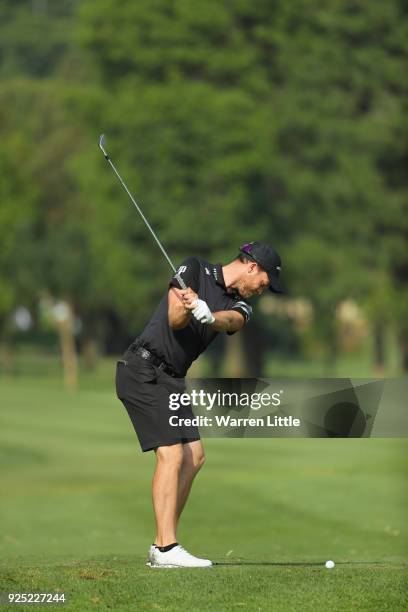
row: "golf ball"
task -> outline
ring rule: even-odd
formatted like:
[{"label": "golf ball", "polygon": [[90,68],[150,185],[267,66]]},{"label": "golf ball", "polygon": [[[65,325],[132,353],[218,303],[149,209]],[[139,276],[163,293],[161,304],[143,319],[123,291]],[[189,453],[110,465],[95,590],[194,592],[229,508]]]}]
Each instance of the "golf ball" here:
[{"label": "golf ball", "polygon": [[331,569],[334,568],[335,564],[332,560],[327,560],[329,561],[326,561],[325,566],[327,569]]}]

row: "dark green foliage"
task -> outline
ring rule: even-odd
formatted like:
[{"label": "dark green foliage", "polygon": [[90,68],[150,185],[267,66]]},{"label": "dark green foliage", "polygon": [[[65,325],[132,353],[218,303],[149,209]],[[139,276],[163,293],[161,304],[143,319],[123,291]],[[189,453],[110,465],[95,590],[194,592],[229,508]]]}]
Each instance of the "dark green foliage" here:
[{"label": "dark green foliage", "polygon": [[20,142],[31,139],[31,158],[26,169],[36,195],[36,231],[31,235],[41,243],[43,285],[56,294],[67,294],[82,312],[112,311],[136,330],[141,327],[164,288],[169,270],[96,147],[99,133],[106,131],[110,154],[176,262],[191,254],[226,261],[233,258],[240,243],[253,239],[269,240],[283,253],[285,284],[291,296],[304,296],[314,304],[317,339],[335,351],[336,335],[333,312],[340,299],[353,297],[366,306],[370,319],[393,321],[400,333],[405,334],[407,301],[407,133],[406,114],[407,20],[403,3],[330,0],[324,3],[297,2],[194,2],[190,0],[125,0],[120,3],[108,0],[56,3],[43,1],[35,3],[3,3],[2,61],[0,68],[5,92],[0,100],[1,132],[12,160]]}]

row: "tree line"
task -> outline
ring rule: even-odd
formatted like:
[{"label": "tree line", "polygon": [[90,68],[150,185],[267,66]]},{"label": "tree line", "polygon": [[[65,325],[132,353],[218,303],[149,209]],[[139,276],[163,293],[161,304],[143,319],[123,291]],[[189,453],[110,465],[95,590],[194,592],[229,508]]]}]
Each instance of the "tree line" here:
[{"label": "tree line", "polygon": [[[108,351],[122,351],[124,339],[140,331],[165,288],[170,273],[96,146],[100,132],[106,132],[110,154],[176,263],[193,254],[215,261],[231,261],[241,243],[256,239],[272,243],[283,256],[285,284],[290,298],[306,297],[313,307],[312,333],[330,356],[337,352],[336,307],[345,298],[354,298],[365,311],[376,341],[378,361],[385,331],[391,325],[399,341],[402,368],[408,370],[408,264],[406,67],[408,39],[406,6],[398,1],[331,0],[318,4],[304,0],[268,2],[207,1],[198,5],[191,0],[117,1],[66,0],[62,2],[3,0],[0,9],[0,153],[1,191],[0,226],[0,335],[7,340],[10,312],[21,303],[35,309],[41,294],[68,302],[82,322],[81,344],[97,339]],[[262,328],[271,324],[261,315],[248,332],[249,364],[258,364],[266,347]]]}]

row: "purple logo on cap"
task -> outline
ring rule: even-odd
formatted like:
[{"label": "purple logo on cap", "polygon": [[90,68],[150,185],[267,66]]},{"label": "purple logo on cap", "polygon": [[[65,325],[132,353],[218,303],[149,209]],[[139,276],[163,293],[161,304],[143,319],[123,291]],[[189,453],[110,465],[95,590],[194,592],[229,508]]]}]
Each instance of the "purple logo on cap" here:
[{"label": "purple logo on cap", "polygon": [[243,251],[249,254],[251,254],[251,251],[252,243],[246,243],[241,247],[241,251]]}]

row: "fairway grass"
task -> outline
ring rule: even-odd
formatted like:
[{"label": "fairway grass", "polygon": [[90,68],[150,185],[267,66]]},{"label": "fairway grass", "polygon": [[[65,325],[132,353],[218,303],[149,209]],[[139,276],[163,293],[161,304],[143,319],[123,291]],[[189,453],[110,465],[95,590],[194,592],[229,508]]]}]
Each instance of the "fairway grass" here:
[{"label": "fairway grass", "polygon": [[320,565],[299,564],[278,566],[262,562],[237,565],[217,566],[207,569],[190,569],[154,570],[144,567],[142,558],[138,557],[110,558],[31,566],[5,571],[0,589],[24,592],[65,592],[67,600],[62,610],[161,610],[165,611],[196,610],[297,610],[335,610],[348,612],[352,610],[391,611],[406,610],[406,567],[396,564],[392,566],[383,564],[345,564],[328,571]]},{"label": "fairway grass", "polygon": [[[65,592],[68,598],[64,610],[405,610],[407,598],[407,443],[405,439],[318,440],[288,439],[204,440],[208,460],[194,485],[192,495],[182,519],[178,540],[192,553],[213,559],[218,564],[206,570],[182,569],[161,570],[148,568],[143,564],[154,533],[150,497],[150,484],[154,460],[152,453],[142,454],[125,411],[112,391],[88,389],[68,394],[58,384],[21,379],[0,382],[1,419],[0,440],[1,485],[2,493],[0,531],[1,574],[0,591],[25,592]],[[327,558],[337,562],[333,571],[324,568]]]}]

